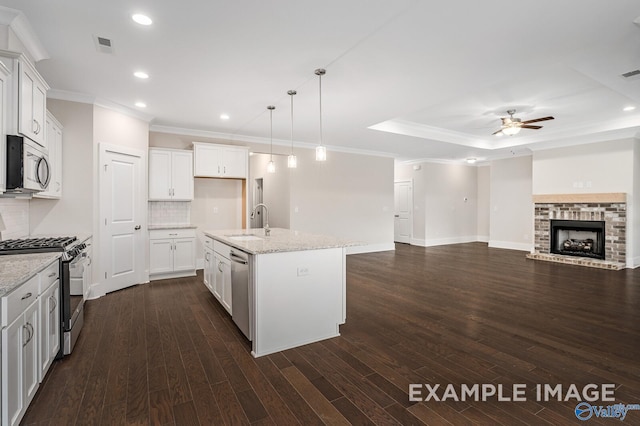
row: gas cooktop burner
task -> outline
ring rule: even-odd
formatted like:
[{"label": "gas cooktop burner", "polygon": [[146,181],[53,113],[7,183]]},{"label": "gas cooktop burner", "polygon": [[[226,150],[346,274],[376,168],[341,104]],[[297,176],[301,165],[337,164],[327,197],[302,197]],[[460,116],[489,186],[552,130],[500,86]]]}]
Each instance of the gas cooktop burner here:
[{"label": "gas cooktop burner", "polygon": [[4,241],[0,241],[0,255],[5,254],[32,253],[64,251],[71,244],[78,239],[75,237],[43,237],[41,238],[13,239]]}]

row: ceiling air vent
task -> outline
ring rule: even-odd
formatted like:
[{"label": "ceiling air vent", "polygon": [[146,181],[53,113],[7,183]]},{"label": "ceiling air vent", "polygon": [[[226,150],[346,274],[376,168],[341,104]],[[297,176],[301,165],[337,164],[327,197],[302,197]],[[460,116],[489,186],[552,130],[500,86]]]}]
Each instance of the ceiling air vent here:
[{"label": "ceiling air vent", "polygon": [[98,51],[102,53],[113,54],[113,47],[112,42],[110,39],[103,37],[98,36],[94,36],[94,42]]},{"label": "ceiling air vent", "polygon": [[621,74],[622,77],[629,80],[633,80],[640,79],[640,69],[636,69],[636,70],[631,71]]}]

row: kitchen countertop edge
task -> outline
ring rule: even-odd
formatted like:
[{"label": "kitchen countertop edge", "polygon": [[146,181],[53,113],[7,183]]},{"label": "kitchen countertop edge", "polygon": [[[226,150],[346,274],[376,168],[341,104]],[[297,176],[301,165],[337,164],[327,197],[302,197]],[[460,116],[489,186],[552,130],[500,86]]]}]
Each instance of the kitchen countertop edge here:
[{"label": "kitchen countertop edge", "polygon": [[14,255],[4,255],[0,256],[0,297],[3,297],[12,292],[47,267],[53,262],[61,257],[62,252],[51,252],[47,253],[20,254]]},{"label": "kitchen countertop edge", "polygon": [[[242,251],[253,255],[325,249],[342,248],[360,245],[363,244],[331,236],[305,233],[287,229],[279,228],[271,228],[271,236],[264,236],[264,231],[261,227],[260,229],[235,229],[208,231],[203,232],[206,236]],[[261,237],[261,240],[245,241],[233,240],[229,237],[239,235],[253,235]]]}]

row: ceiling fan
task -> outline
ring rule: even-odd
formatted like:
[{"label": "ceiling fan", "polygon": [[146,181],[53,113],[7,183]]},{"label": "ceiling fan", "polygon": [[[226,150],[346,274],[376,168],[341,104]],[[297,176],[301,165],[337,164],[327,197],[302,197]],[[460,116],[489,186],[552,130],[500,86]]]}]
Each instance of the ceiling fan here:
[{"label": "ceiling fan", "polygon": [[543,121],[552,120],[555,118],[550,116],[529,120],[523,121],[519,118],[515,118],[514,115],[516,111],[515,109],[511,109],[506,111],[510,117],[501,117],[502,123],[501,128],[491,135],[497,135],[504,134],[510,136],[512,136],[520,132],[522,128],[537,130],[542,128],[544,126],[531,125],[529,124]]}]

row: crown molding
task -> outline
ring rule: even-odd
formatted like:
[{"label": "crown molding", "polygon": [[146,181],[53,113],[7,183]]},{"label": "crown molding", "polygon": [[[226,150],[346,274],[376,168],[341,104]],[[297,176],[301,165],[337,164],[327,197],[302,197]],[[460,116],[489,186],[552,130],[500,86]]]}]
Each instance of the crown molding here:
[{"label": "crown molding", "polygon": [[0,6],[0,24],[9,26],[26,49],[33,61],[37,62],[41,60],[50,58],[49,54],[40,41],[23,12],[2,6]]},{"label": "crown molding", "polygon": [[[268,138],[251,136],[247,135],[235,134],[184,128],[172,126],[157,125],[155,124],[150,126],[150,131],[161,133],[216,139],[221,139],[231,141],[269,145],[272,141]],[[386,152],[343,147],[332,145],[325,145],[329,151],[361,155],[366,155],[389,158],[395,158],[395,154]],[[293,146],[299,148],[314,149],[318,145],[306,142],[294,141]],[[288,147],[292,145],[290,140],[273,139],[273,145]]]},{"label": "crown molding", "polygon": [[59,100],[89,104],[111,110],[149,123],[155,118],[152,115],[143,113],[124,106],[120,104],[90,95],[79,93],[54,89],[50,89],[47,93],[47,98]]}]

